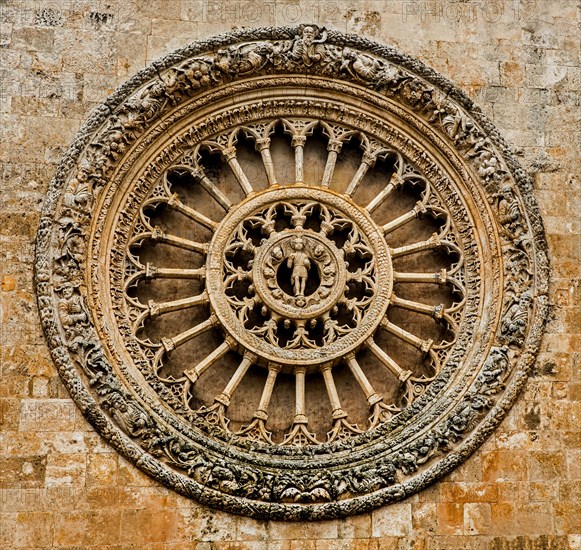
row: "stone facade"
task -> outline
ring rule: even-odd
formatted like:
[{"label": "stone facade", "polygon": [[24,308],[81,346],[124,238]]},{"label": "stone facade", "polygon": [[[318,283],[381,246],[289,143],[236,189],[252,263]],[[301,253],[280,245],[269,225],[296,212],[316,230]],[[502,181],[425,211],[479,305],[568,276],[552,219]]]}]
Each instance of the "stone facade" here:
[{"label": "stone facade", "polygon": [[[579,187],[575,111],[579,104],[579,67],[573,2],[491,2],[264,2],[261,11],[248,2],[75,2],[8,2],[2,4],[2,145],[1,244],[2,369],[1,540],[4,547],[53,547],[190,548],[195,542],[199,548],[579,548],[579,373]],[[158,485],[120,457],[91,429],[67,394],[54,367],[41,332],[32,284],[33,243],[43,199],[55,166],[90,110],[147,63],[190,41],[236,27],[293,24],[304,20],[388,42],[438,70],[469,93],[516,149],[522,163],[535,179],[535,194],[545,221],[553,272],[550,289],[551,317],[530,382],[508,417],[474,456],[443,480],[408,500],[348,519],[308,524],[259,521],[210,510]]]}]

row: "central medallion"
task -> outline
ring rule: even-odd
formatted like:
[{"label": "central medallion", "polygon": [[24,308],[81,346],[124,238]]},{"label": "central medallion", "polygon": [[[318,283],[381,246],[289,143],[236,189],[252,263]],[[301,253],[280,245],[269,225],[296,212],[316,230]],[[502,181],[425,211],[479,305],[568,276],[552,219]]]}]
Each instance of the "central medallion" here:
[{"label": "central medallion", "polygon": [[252,268],[252,276],[257,294],[266,307],[284,317],[300,320],[314,320],[332,309],[340,298],[347,281],[343,250],[338,248],[334,242],[325,235],[300,228],[272,233],[269,239],[258,249]]},{"label": "central medallion", "polygon": [[345,196],[324,188],[295,185],[274,188],[252,195],[223,219],[210,245],[207,267],[207,282],[212,308],[226,336],[236,341],[240,352],[249,352],[258,356],[258,363],[265,366],[270,362],[283,362],[290,369],[297,365],[307,365],[312,371],[324,364],[335,364],[346,354],[357,350],[377,328],[387,309],[393,285],[390,253],[380,230],[367,212]]}]

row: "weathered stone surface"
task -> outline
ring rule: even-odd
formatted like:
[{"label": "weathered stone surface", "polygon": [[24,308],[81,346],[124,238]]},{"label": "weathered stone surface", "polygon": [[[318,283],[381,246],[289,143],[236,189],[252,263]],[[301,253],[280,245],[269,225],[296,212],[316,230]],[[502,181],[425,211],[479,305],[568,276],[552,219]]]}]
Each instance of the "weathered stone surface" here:
[{"label": "weathered stone surface", "polygon": [[[64,383],[87,417],[120,452],[178,492],[229,511],[264,519],[329,519],[375,508],[423,488],[465,460],[507,413],[533,364],[547,316],[548,270],[547,246],[530,181],[494,128],[464,94],[417,61],[377,44],[315,26],[255,29],[195,43],[141,72],[93,114],[60,164],[49,190],[37,241],[36,280],[42,325]],[[177,128],[156,138],[155,158],[146,154],[152,135],[169,124]],[[480,477],[477,460],[451,481]],[[241,89],[247,96],[223,115],[221,101],[236,98]],[[204,153],[220,153],[226,172],[205,160]],[[537,429],[540,408],[534,405],[524,416]],[[135,398],[154,389],[161,401]],[[452,409],[447,384],[452,378],[456,400]],[[295,393],[294,417],[283,413]],[[156,262],[158,243],[171,248]],[[355,383],[366,397],[357,401],[351,389]],[[339,103],[328,100],[329,89],[343,99]],[[380,365],[395,381],[373,372]],[[203,93],[213,82],[215,90],[209,98]],[[409,138],[421,133],[421,145]],[[255,144],[248,150],[241,137]],[[452,164],[439,164],[438,154]]]},{"label": "weathered stone surface", "polygon": [[[258,12],[253,2],[32,2],[12,0],[1,5],[0,60],[3,69],[0,98],[2,118],[0,184],[0,281],[0,335],[2,408],[0,454],[7,457],[0,486],[0,542],[5,547],[53,547],[214,548],[418,548],[564,549],[581,547],[577,483],[580,477],[579,398],[579,189],[576,110],[579,106],[578,28],[574,1],[499,3],[463,2],[266,2]],[[19,400],[69,400],[42,337],[32,286],[33,241],[42,200],[61,154],[93,106],[106,99],[109,90],[166,51],[235,26],[283,25],[312,20],[319,24],[376,38],[420,59],[463,86],[519,152],[520,160],[534,176],[536,196],[546,224],[553,270],[550,293],[554,317],[533,375],[549,383],[549,392],[529,380],[533,392],[527,392],[484,447],[443,482],[460,486],[445,493],[467,499],[462,503],[443,501],[438,484],[416,495],[425,506],[413,513],[406,535],[373,538],[372,513],[334,522],[338,527],[309,531],[311,541],[305,540],[301,523],[281,535],[267,523],[216,513],[178,496],[172,501],[161,498],[134,519],[144,524],[151,513],[164,518],[146,526],[142,539],[132,527],[125,539],[120,521],[126,501],[127,511],[135,516],[138,502],[152,496],[135,489],[158,485],[123,459],[99,457],[111,451],[84,420],[56,435],[40,426],[29,432]],[[466,483],[495,485],[489,501],[466,489]],[[49,467],[65,481],[64,485],[46,485],[45,471]],[[215,528],[199,521],[200,513],[216,515]],[[66,462],[50,456],[56,452],[76,455]],[[114,486],[133,495],[120,498]],[[472,460],[482,465],[468,474]]]}]

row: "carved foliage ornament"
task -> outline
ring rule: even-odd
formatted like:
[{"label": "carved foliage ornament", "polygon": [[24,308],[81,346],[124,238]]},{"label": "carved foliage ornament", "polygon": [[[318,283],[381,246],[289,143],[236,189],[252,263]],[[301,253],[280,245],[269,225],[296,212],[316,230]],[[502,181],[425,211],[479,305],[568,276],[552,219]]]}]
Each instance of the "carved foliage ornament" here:
[{"label": "carved foliage ornament", "polygon": [[467,458],[501,420],[523,385],[537,351],[547,310],[548,267],[545,238],[529,180],[491,124],[464,94],[431,70],[392,49],[361,38],[311,26],[233,32],[189,45],[139,73],[92,114],[65,156],[50,187],[38,233],[36,282],[43,327],[60,375],[85,416],[111,445],[155,479],[202,503],[254,517],[291,520],[332,518],[369,510],[419,491]]}]

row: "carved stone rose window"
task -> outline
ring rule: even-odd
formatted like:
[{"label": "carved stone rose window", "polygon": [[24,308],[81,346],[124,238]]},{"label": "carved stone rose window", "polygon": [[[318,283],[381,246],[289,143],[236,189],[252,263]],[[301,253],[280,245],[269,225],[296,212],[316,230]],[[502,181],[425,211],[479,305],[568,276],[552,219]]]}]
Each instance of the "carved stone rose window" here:
[{"label": "carved stone rose window", "polygon": [[464,94],[422,64],[378,43],[313,26],[235,32],[192,44],[139,73],[93,113],[64,158],[51,185],[38,235],[37,291],[45,332],[60,374],[82,412],[106,440],[148,474],[185,495],[232,512],[273,519],[323,519],[361,512],[418,492],[465,460],[500,421],[524,383],[538,347],[547,307],[548,268],[543,230],[528,179],[493,127]]}]

